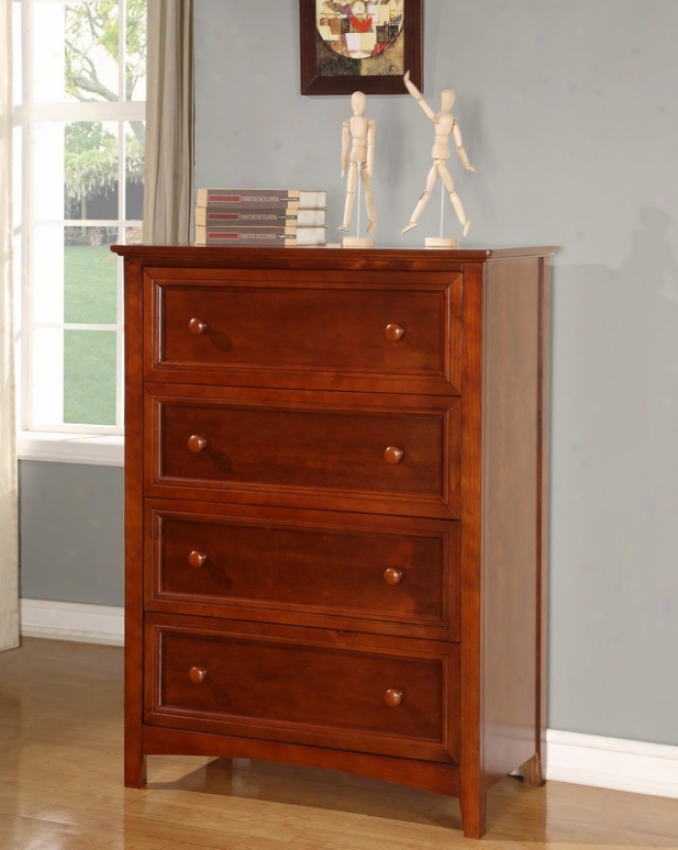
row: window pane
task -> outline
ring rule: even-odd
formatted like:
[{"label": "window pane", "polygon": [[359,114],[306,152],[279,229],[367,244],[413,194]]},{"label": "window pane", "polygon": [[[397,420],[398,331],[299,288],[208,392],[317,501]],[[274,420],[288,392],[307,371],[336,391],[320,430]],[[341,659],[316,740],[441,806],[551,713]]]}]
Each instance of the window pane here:
[{"label": "window pane", "polygon": [[36,123],[34,132],[35,219],[63,219],[117,220],[118,216],[119,163],[120,157],[119,126],[117,122],[81,121],[68,123],[48,121]]},{"label": "window pane", "polygon": [[118,239],[118,230],[114,227],[77,227],[45,226],[35,228],[33,255],[34,268],[32,309],[34,323],[64,323],[115,324],[117,315],[116,301],[117,279],[116,257],[110,252],[109,245]]},{"label": "window pane", "polygon": [[98,122],[85,121],[68,123],[65,127],[64,182],[64,217],[68,219],[113,220],[118,219],[119,161],[120,152],[118,125],[114,122]]},{"label": "window pane", "polygon": [[113,0],[86,0],[79,3],[70,3],[65,8],[65,52],[62,44],[61,48],[65,53],[65,66],[64,87],[68,99],[82,101],[117,101],[119,97],[118,59],[119,55],[119,4]]},{"label": "window pane", "polygon": [[66,330],[64,334],[64,388],[63,417],[65,423],[79,424],[116,425],[116,362],[117,336],[115,332],[99,331],[82,331]]},{"label": "window pane", "polygon": [[32,345],[33,362],[31,395],[31,414],[30,423],[39,427],[63,424],[63,368],[64,330],[50,329],[37,329],[33,334]]},{"label": "window pane", "polygon": [[117,315],[117,262],[109,247],[112,242],[117,241],[117,229],[66,227],[65,232],[64,263],[64,321],[73,324],[115,324]]},{"label": "window pane", "polygon": [[33,53],[34,59],[33,74],[34,96],[37,103],[46,102],[63,101],[65,97],[65,57],[64,48],[65,26],[65,10],[63,5],[37,1],[34,6],[33,25]]},{"label": "window pane", "polygon": [[125,218],[128,219],[141,221],[143,217],[144,191],[143,180],[144,176],[145,126],[144,122],[133,122],[125,124],[126,174],[126,191]]},{"label": "window pane", "polygon": [[[26,113],[30,150],[24,157],[27,181],[21,188],[29,202],[23,208],[29,257],[22,282],[30,287],[24,318],[25,357],[30,359],[26,373],[27,427],[84,430],[90,425],[120,430],[121,400],[116,398],[122,379],[122,350],[120,260],[109,251],[112,242],[141,242],[145,129],[142,104],[146,96],[146,0],[14,0],[16,44],[25,36],[31,40],[29,79],[21,80],[20,51],[15,56],[15,103],[20,103],[24,91],[30,99]],[[15,130],[15,165],[21,171],[20,130]],[[14,193],[15,226],[21,214],[22,194]],[[32,26],[21,32],[21,8]]]},{"label": "window pane", "polygon": [[35,227],[32,249],[33,273],[33,290],[31,302],[34,323],[62,323],[64,319],[64,240],[63,227]]},{"label": "window pane", "polygon": [[39,122],[34,125],[33,140],[34,204],[34,215],[36,219],[61,219],[63,215],[64,169],[64,122]]},{"label": "window pane", "polygon": [[146,12],[147,0],[127,0],[126,55],[125,59],[126,67],[126,100],[141,101],[146,100]]}]

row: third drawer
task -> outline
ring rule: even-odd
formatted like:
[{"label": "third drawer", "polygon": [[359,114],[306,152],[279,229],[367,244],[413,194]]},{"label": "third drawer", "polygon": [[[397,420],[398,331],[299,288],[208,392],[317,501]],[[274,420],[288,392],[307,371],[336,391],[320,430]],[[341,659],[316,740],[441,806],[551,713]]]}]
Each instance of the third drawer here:
[{"label": "third drawer", "polygon": [[253,620],[323,626],[442,639],[458,638],[459,522],[397,518],[247,506],[148,500],[146,505],[145,600],[147,609]]}]

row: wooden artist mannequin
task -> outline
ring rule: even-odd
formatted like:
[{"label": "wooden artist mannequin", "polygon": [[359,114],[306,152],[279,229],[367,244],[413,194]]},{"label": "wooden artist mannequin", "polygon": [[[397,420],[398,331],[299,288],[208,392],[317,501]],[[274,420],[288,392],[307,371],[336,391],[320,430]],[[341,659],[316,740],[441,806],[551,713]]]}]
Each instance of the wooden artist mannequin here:
[{"label": "wooden artist mannequin", "polygon": [[348,172],[347,189],[343,222],[338,229],[342,231],[348,231],[354,204],[359,177],[365,191],[365,203],[369,222],[366,229],[367,233],[373,232],[377,223],[375,214],[371,183],[375,154],[375,122],[364,115],[366,97],[364,93],[357,91],[351,97],[353,116],[343,122],[342,135],[341,173],[342,179]]},{"label": "wooden artist mannequin", "polygon": [[449,136],[454,139],[458,156],[466,170],[474,172],[462,143],[461,131],[451,112],[456,97],[454,90],[448,89],[441,91],[441,111],[436,114],[422,97],[421,93],[411,81],[409,71],[404,76],[404,83],[410,93],[417,101],[425,114],[435,126],[435,136],[432,152],[433,164],[428,175],[425,189],[412,215],[409,224],[401,231],[404,233],[414,228],[429,198],[439,174],[444,183],[463,229],[463,237],[467,235],[470,223],[466,216],[446,163],[450,156]]}]

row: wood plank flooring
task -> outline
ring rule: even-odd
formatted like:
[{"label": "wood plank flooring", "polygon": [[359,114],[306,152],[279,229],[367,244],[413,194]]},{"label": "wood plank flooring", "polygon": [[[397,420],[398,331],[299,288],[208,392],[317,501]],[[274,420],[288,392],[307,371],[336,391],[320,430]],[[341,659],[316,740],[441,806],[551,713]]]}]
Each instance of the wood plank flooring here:
[{"label": "wood plank flooring", "polygon": [[678,801],[550,782],[541,790],[524,786],[519,780],[507,778],[491,792],[487,836],[480,842],[462,838],[458,801],[390,784],[326,771],[242,760],[150,757],[148,787],[129,791],[122,786],[122,652],[121,648],[25,638],[21,648],[0,654],[0,849],[5,850],[387,850],[454,850],[474,847],[572,850],[657,847],[678,849]]}]

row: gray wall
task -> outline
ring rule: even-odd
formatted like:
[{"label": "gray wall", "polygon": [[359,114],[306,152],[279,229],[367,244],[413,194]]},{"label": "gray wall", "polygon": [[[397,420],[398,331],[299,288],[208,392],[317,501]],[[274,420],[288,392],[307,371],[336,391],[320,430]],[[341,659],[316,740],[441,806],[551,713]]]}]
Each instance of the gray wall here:
[{"label": "gray wall", "polygon": [[[471,222],[468,246],[555,244],[562,246],[554,273],[552,516],[549,724],[552,728],[678,745],[678,236],[678,97],[677,2],[664,0],[426,0],[424,97],[435,106],[442,88],[455,87],[458,97],[455,109],[476,174],[468,174],[451,161],[457,187]],[[299,96],[297,0],[254,0],[248,3],[196,1],[196,185],[327,187],[332,240],[339,224],[345,188],[340,178],[341,123],[350,113],[349,98]],[[401,237],[430,165],[431,128],[411,97],[368,97],[367,113],[377,121],[378,149],[374,185],[379,225],[375,235],[378,246],[416,246],[438,231],[439,200],[432,200],[419,228]],[[80,503],[75,497],[60,526],[61,544],[28,563],[22,558],[23,584],[40,597],[119,604],[119,586],[90,584],[102,569],[70,561],[62,567],[51,558],[83,534]],[[29,506],[46,475],[36,469],[30,481],[22,474],[22,526],[24,537],[46,520]],[[76,469],[57,464],[49,490],[61,500]],[[107,563],[118,563],[119,518],[101,513],[115,539],[108,542]],[[455,218],[446,210],[449,235],[459,235]],[[95,470],[104,482],[110,470]]]},{"label": "gray wall", "polygon": [[[550,686],[549,724],[552,728],[678,744],[678,241],[674,227],[678,217],[678,2],[663,0],[425,0],[424,95],[435,106],[444,87],[457,89],[455,110],[476,175],[451,162],[458,189],[471,223],[468,246],[555,244],[563,246],[555,267]],[[239,3],[199,0],[196,4],[196,185],[327,187],[332,241],[337,239],[345,188],[340,178],[341,122],[350,115],[349,98],[299,96],[297,0]],[[418,229],[401,237],[430,165],[431,128],[411,97],[368,97],[366,113],[377,120],[377,163],[373,180],[379,225],[375,235],[378,246],[421,245],[425,235],[437,235],[440,203],[436,192]],[[449,235],[459,235],[458,225],[448,209]]]},{"label": "gray wall", "polygon": [[123,604],[124,529],[123,516],[124,507],[123,472],[122,468],[56,463],[24,460],[19,465],[21,553],[21,598],[119,606]]}]

